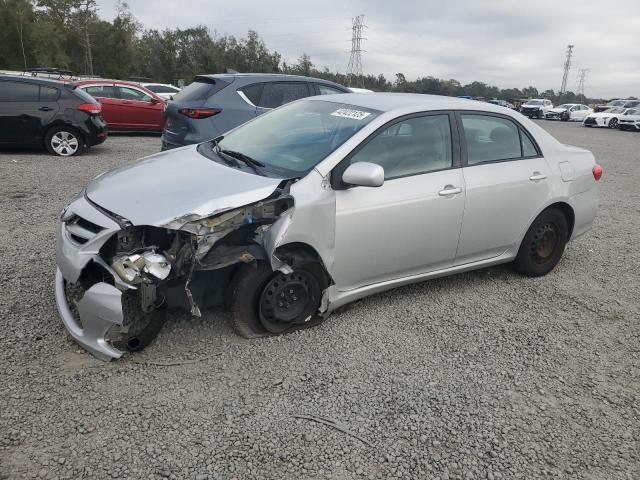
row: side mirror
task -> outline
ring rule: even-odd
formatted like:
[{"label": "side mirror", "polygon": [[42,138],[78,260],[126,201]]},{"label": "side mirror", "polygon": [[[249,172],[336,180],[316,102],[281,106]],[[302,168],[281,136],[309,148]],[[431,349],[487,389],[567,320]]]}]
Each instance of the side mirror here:
[{"label": "side mirror", "polygon": [[150,103],[155,105],[156,104],[160,103],[160,100],[156,99],[158,98],[152,97],[150,101]]},{"label": "side mirror", "polygon": [[358,186],[379,187],[384,184],[384,169],[379,165],[368,162],[358,162],[349,166],[344,172],[342,176],[342,181],[347,184]]}]

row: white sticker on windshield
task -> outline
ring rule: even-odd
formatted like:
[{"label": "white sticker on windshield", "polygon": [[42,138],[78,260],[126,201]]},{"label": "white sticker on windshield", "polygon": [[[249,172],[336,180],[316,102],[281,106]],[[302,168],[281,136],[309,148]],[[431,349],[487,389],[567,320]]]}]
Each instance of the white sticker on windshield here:
[{"label": "white sticker on windshield", "polygon": [[330,114],[333,116],[344,117],[358,120],[362,120],[371,114],[370,112],[361,111],[352,109],[341,108]]}]

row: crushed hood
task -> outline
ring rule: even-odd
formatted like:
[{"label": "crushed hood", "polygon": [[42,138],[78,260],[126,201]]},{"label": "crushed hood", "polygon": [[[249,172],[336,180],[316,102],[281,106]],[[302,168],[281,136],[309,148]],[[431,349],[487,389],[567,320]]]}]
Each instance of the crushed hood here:
[{"label": "crushed hood", "polygon": [[86,194],[91,201],[103,208],[127,219],[135,225],[150,225],[161,226],[188,215],[206,217],[218,212],[243,206],[263,199],[272,194],[282,180],[248,173],[218,163],[199,154],[195,145],[155,154],[96,177],[86,188]]}]

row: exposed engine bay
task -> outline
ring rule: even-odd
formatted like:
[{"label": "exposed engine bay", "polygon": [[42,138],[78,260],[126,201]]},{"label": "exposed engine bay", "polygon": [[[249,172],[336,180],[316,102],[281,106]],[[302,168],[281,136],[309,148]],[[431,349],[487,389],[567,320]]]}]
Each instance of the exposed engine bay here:
[{"label": "exposed engine bay", "polygon": [[171,308],[187,306],[192,315],[201,316],[200,306],[212,306],[221,302],[206,298],[208,289],[223,282],[229,273],[224,270],[240,263],[248,263],[258,259],[266,259],[266,254],[262,242],[262,234],[286,211],[293,205],[293,198],[285,194],[276,196],[258,203],[202,219],[186,217],[177,219],[165,228],[146,226],[130,226],[118,232],[102,248],[100,254],[116,273],[121,281],[133,287],[140,286],[146,290],[141,307],[143,311],[150,311],[159,302],[166,302],[166,306]]}]

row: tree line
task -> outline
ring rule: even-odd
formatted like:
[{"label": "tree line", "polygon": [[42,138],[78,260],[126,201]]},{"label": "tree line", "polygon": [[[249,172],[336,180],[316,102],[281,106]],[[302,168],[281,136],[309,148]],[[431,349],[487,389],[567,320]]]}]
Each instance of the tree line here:
[{"label": "tree line", "polygon": [[477,81],[464,85],[454,79],[442,79],[431,76],[418,77],[415,81],[406,80],[404,73],[397,73],[392,81],[383,75],[368,74],[358,78],[349,78],[344,74],[317,67],[306,53],[302,53],[296,63],[288,64],[277,51],[270,49],[255,31],[250,30],[244,39],[212,32],[205,25],[184,29],[147,29],[136,20],[123,0],[117,0],[117,17],[111,22],[99,18],[96,0],[0,0],[0,69],[21,71],[36,67],[52,67],[70,70],[79,75],[97,75],[105,78],[138,79],[174,84],[181,79],[188,83],[197,73],[223,73],[230,69],[240,72],[285,73],[319,77],[346,85],[362,87],[377,91],[394,91],[456,96],[464,95],[505,100],[542,97],[549,98],[556,104],[587,101],[570,91],[560,95],[552,90],[539,91],[534,87],[502,89]]}]

